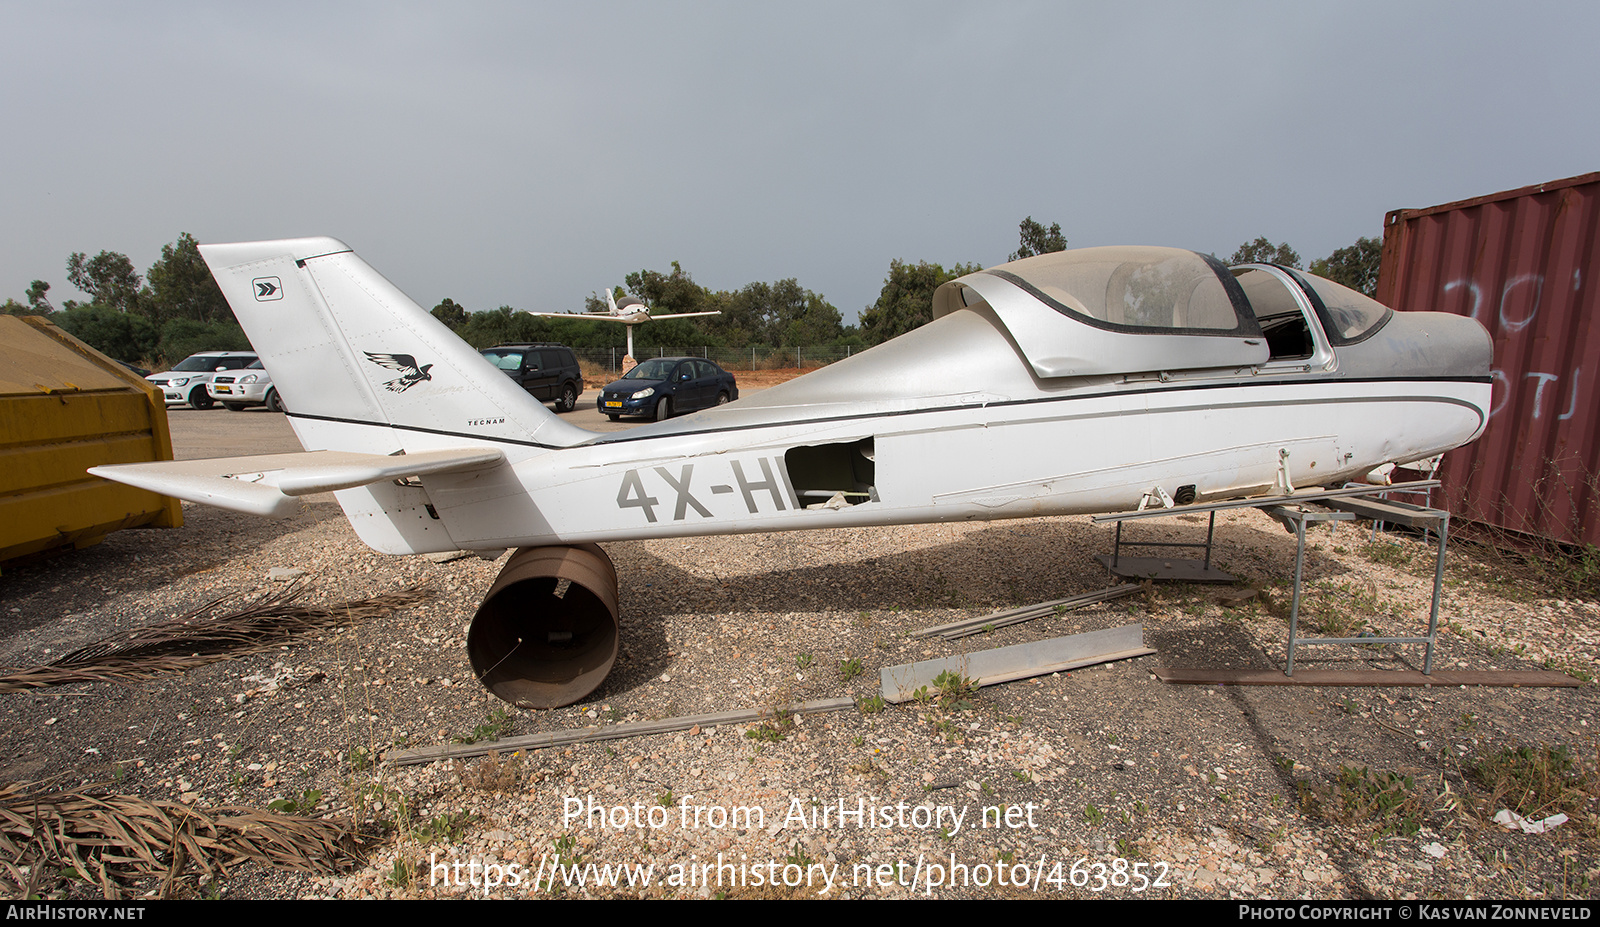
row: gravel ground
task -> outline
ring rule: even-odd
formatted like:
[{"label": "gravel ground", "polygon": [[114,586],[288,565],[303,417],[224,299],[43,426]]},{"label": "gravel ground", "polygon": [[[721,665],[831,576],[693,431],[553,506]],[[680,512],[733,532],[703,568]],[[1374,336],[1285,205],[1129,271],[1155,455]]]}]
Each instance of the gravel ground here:
[{"label": "gravel ground", "polygon": [[[909,639],[910,630],[1107,586],[1093,554],[1109,550],[1110,530],[1071,518],[607,544],[621,577],[624,641],[615,672],[590,701],[546,713],[510,710],[477,687],[463,652],[467,623],[499,566],[470,556],[445,562],[384,556],[361,546],[331,502],[279,523],[185,505],[186,526],[177,532],[125,531],[74,555],[6,569],[0,581],[0,665],[34,666],[109,634],[177,616],[220,596],[280,589],[271,568],[305,570],[313,601],[335,603],[427,583],[428,603],[259,654],[137,684],[89,683],[5,696],[0,711],[3,780],[84,786],[207,808],[289,801],[361,827],[366,865],[331,877],[239,867],[217,887],[185,881],[179,893],[243,898],[701,897],[1593,898],[1600,894],[1600,824],[1593,778],[1568,823],[1546,834],[1511,833],[1488,820],[1501,805],[1465,770],[1508,747],[1562,745],[1592,767],[1596,755],[1597,689],[1200,687],[1160,683],[1153,666],[1281,666],[1293,538],[1255,511],[1219,518],[1219,563],[1266,592],[1231,609],[1218,603],[1227,587],[1173,586],[950,644]],[[968,701],[890,706],[552,749],[403,768],[371,760],[387,749],[499,733],[512,736],[840,696],[870,699],[882,666],[1139,622],[1156,655],[983,689]],[[1521,669],[1557,666],[1594,677],[1600,645],[1600,605],[1530,593],[1528,583],[1463,546],[1452,551],[1439,660],[1444,668]],[[1425,620],[1432,562],[1421,542],[1346,526],[1315,531],[1306,569],[1314,615],[1409,633]],[[1302,666],[1420,667],[1420,648],[1303,650]],[[1361,809],[1362,782],[1392,782],[1399,808]],[[1204,518],[1190,514],[1131,531],[1204,536]],[[596,885],[607,867],[653,866],[644,882]],[[553,871],[556,855],[579,869]]]}]

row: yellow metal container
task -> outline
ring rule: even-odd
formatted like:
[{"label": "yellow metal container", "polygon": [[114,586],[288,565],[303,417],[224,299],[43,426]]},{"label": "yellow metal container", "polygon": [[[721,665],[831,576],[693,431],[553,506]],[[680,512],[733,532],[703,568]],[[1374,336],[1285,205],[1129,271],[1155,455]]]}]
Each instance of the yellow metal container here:
[{"label": "yellow metal container", "polygon": [[181,507],[177,500],[87,475],[88,466],[174,459],[162,394],[139,376],[40,317],[0,316],[0,561],[68,546],[80,548],[99,542],[109,531],[138,526],[179,527],[182,523]]}]

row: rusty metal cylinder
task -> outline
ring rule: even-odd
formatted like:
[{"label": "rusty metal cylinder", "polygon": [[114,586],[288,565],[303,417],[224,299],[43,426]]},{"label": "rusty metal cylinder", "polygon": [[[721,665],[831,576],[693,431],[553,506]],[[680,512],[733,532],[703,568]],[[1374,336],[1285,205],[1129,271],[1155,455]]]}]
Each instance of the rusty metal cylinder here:
[{"label": "rusty metal cylinder", "polygon": [[580,545],[521,548],[514,553],[486,595],[471,624],[466,643],[470,661],[477,679],[499,698],[523,708],[553,708],[576,703],[597,688],[610,672],[619,650],[618,579],[610,557],[595,544]]}]

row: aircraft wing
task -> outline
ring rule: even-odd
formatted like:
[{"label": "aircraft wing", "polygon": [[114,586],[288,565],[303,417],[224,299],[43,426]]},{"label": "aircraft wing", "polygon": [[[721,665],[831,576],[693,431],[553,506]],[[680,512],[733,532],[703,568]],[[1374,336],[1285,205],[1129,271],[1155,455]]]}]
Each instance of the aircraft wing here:
[{"label": "aircraft wing", "polygon": [[623,317],[609,315],[604,313],[552,312],[540,312],[529,310],[521,310],[525,313],[532,316],[574,320],[584,320],[615,321],[620,322],[624,321]]},{"label": "aircraft wing", "polygon": [[626,316],[614,316],[596,313],[559,313],[539,312],[524,310],[525,314],[534,316],[564,319],[575,319],[622,322],[626,324],[637,324],[641,321],[717,315],[721,314],[721,310],[702,312],[654,315],[650,315],[643,319],[630,318]]},{"label": "aircraft wing", "polygon": [[477,447],[430,451],[393,456],[339,451],[320,451],[196,460],[98,466],[87,471],[97,476],[188,501],[204,503],[236,511],[285,518],[299,508],[298,496],[351,488],[391,479],[491,467],[505,462],[502,450]]}]

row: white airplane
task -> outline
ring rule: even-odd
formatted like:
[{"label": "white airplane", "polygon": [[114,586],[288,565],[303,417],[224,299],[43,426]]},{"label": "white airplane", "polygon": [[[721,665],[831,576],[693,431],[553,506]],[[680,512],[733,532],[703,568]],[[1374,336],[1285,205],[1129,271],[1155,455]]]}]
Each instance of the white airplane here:
[{"label": "white airplane", "polygon": [[626,357],[633,357],[633,327],[644,322],[655,320],[721,315],[721,311],[651,315],[644,301],[635,297],[624,297],[620,303],[614,297],[612,290],[608,287],[606,291],[609,314],[595,312],[575,313],[552,313],[527,311],[528,314],[540,317],[620,322],[626,326],[627,338]]},{"label": "white airplane", "polygon": [[97,467],[91,473],[183,499],[268,515],[289,515],[302,495],[332,490],[363,541],[388,554],[517,548],[474,618],[467,647],[476,674],[499,697],[525,707],[553,707],[578,701],[601,683],[617,655],[617,574],[597,541],[1120,511],[1164,494],[1179,503],[1255,496],[1279,487],[1336,486],[1384,465],[1423,459],[1477,438],[1488,419],[1491,347],[1486,331],[1472,319],[1438,313],[1395,313],[1354,291],[1299,271],[1257,263],[1229,269],[1209,256],[1170,248],[1105,247],[1041,255],[963,276],[935,292],[932,322],[870,350],[726,406],[617,433],[591,433],[558,419],[336,239],[310,239],[201,246],[203,255],[279,389],[305,453]]}]

